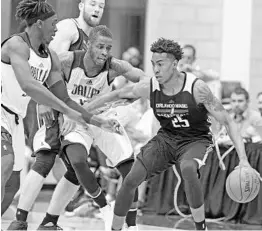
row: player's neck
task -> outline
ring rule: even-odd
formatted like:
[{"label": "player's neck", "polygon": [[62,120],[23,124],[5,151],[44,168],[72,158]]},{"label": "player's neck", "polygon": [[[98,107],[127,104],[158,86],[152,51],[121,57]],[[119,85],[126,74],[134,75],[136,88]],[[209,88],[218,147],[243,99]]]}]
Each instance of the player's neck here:
[{"label": "player's neck", "polygon": [[76,17],[77,23],[78,21],[79,26],[84,32],[87,36],[88,36],[92,28],[92,27],[87,24],[81,16],[80,15],[77,19]]},{"label": "player's neck", "polygon": [[32,28],[28,28],[26,31],[29,37],[30,42],[32,47],[34,51],[38,52],[40,46],[43,42],[40,35],[39,34],[36,30]]},{"label": "player's neck", "polygon": [[162,85],[162,89],[166,92],[164,93],[171,94],[169,95],[175,94],[181,90],[183,86],[185,78],[185,76],[184,74],[177,71],[174,74],[168,81],[163,84]]}]

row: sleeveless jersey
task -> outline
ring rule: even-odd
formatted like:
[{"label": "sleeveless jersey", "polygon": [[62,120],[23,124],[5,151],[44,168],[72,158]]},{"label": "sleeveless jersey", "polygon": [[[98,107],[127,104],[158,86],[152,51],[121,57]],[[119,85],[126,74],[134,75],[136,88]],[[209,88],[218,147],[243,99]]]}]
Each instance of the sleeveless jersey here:
[{"label": "sleeveless jersey", "polygon": [[74,19],[72,19],[73,21],[76,25],[78,32],[78,39],[75,43],[70,45],[69,50],[69,51],[82,50],[87,50],[87,43],[89,38],[88,37],[85,33],[81,28],[79,28],[77,21]]},{"label": "sleeveless jersey", "polygon": [[212,138],[210,131],[210,125],[211,125],[206,108],[202,105],[197,105],[194,98],[193,93],[193,88],[195,83],[197,79],[194,75],[189,73],[185,74],[185,80],[181,91],[175,95],[169,96],[164,94],[161,88],[161,86],[158,82],[154,76],[151,80],[150,103],[155,115],[157,119],[160,123],[162,129],[172,135],[184,138],[197,139],[205,137],[211,140]]},{"label": "sleeveless jersey", "polygon": [[[24,118],[26,114],[28,104],[31,98],[31,97],[27,96],[25,92],[21,88],[17,80],[14,72],[12,67],[10,63],[6,63],[1,60],[1,69],[2,69],[1,73],[2,81],[1,79],[2,85],[2,104],[10,110],[15,113],[21,116]],[[28,45],[30,49],[30,56],[28,60],[33,78],[43,84],[44,84],[49,75],[51,68],[52,64],[50,54],[47,48],[43,49],[43,53],[44,53],[41,57],[37,55],[31,46],[28,35],[25,31],[24,33],[13,35],[14,36],[19,36],[23,38],[23,39]],[[3,42],[1,45],[2,47],[6,41],[12,37],[10,37]]]},{"label": "sleeveless jersey", "polygon": [[69,94],[70,98],[81,105],[89,102],[93,99],[97,97],[98,95],[110,92],[112,88],[110,84],[108,76],[109,70],[109,64],[110,60],[107,61],[104,67],[98,75],[94,77],[88,77],[85,71],[83,60],[84,59],[85,51],[74,51],[74,57],[72,63],[70,72],[68,78],[66,78],[68,94]]}]

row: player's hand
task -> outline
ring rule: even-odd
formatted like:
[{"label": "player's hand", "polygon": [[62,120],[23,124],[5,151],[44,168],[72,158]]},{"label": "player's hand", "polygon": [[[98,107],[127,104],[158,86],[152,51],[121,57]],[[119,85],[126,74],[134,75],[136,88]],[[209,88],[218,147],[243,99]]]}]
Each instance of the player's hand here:
[{"label": "player's hand", "polygon": [[122,136],[123,132],[123,129],[121,125],[117,120],[113,119],[104,119],[102,120],[101,121],[101,128],[109,132],[121,134]]},{"label": "player's hand", "polygon": [[76,126],[76,122],[70,119],[66,116],[64,116],[64,121],[61,127],[60,128],[60,137],[61,135],[63,136],[67,135],[69,133],[74,130]]},{"label": "player's hand", "polygon": [[262,180],[262,176],[261,178],[260,174],[256,169],[252,168],[248,161],[249,160],[242,159],[244,160],[240,160],[239,164],[236,168],[235,166],[235,169],[240,168],[249,168],[253,169],[253,170],[260,180],[261,182]]},{"label": "player's hand", "polygon": [[37,105],[38,109],[38,113],[40,124],[41,122],[40,126],[41,125],[45,124],[46,127],[51,127],[55,119],[53,111],[53,109],[47,106],[43,105]]}]

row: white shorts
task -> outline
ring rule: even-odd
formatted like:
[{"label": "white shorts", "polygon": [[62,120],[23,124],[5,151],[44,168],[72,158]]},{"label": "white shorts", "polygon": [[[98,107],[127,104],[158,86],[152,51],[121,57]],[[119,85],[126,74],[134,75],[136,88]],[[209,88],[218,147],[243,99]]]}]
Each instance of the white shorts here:
[{"label": "white shorts", "polygon": [[[63,146],[72,143],[80,143],[85,146],[88,153],[92,144],[96,144],[107,157],[107,163],[109,167],[114,167],[127,160],[133,158],[133,149],[131,143],[127,134],[122,125],[123,131],[123,135],[107,132],[95,126],[91,125],[84,127],[80,125],[77,125],[74,131],[71,132],[64,137],[64,141],[62,143]],[[115,108],[108,111],[102,114],[107,118],[113,118],[119,121],[120,124],[126,120],[128,116],[127,117],[128,110],[124,111],[124,109]]]},{"label": "white shorts", "polygon": [[12,146],[14,154],[14,162],[13,171],[18,171],[22,170],[24,164],[25,154],[25,139],[24,132],[23,119],[20,115],[18,120],[19,124],[16,124],[15,120],[15,116],[11,114],[1,107],[1,126],[7,131],[8,131],[12,138]]}]

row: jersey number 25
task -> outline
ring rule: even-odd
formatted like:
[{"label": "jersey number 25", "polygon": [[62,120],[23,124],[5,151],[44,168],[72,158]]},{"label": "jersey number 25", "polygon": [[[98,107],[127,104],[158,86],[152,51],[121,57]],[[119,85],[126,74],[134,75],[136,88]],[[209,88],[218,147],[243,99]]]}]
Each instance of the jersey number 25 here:
[{"label": "jersey number 25", "polygon": [[172,123],[175,128],[185,127],[189,127],[190,125],[187,119],[184,119],[179,116],[180,115],[175,115],[177,116],[173,118]]}]

